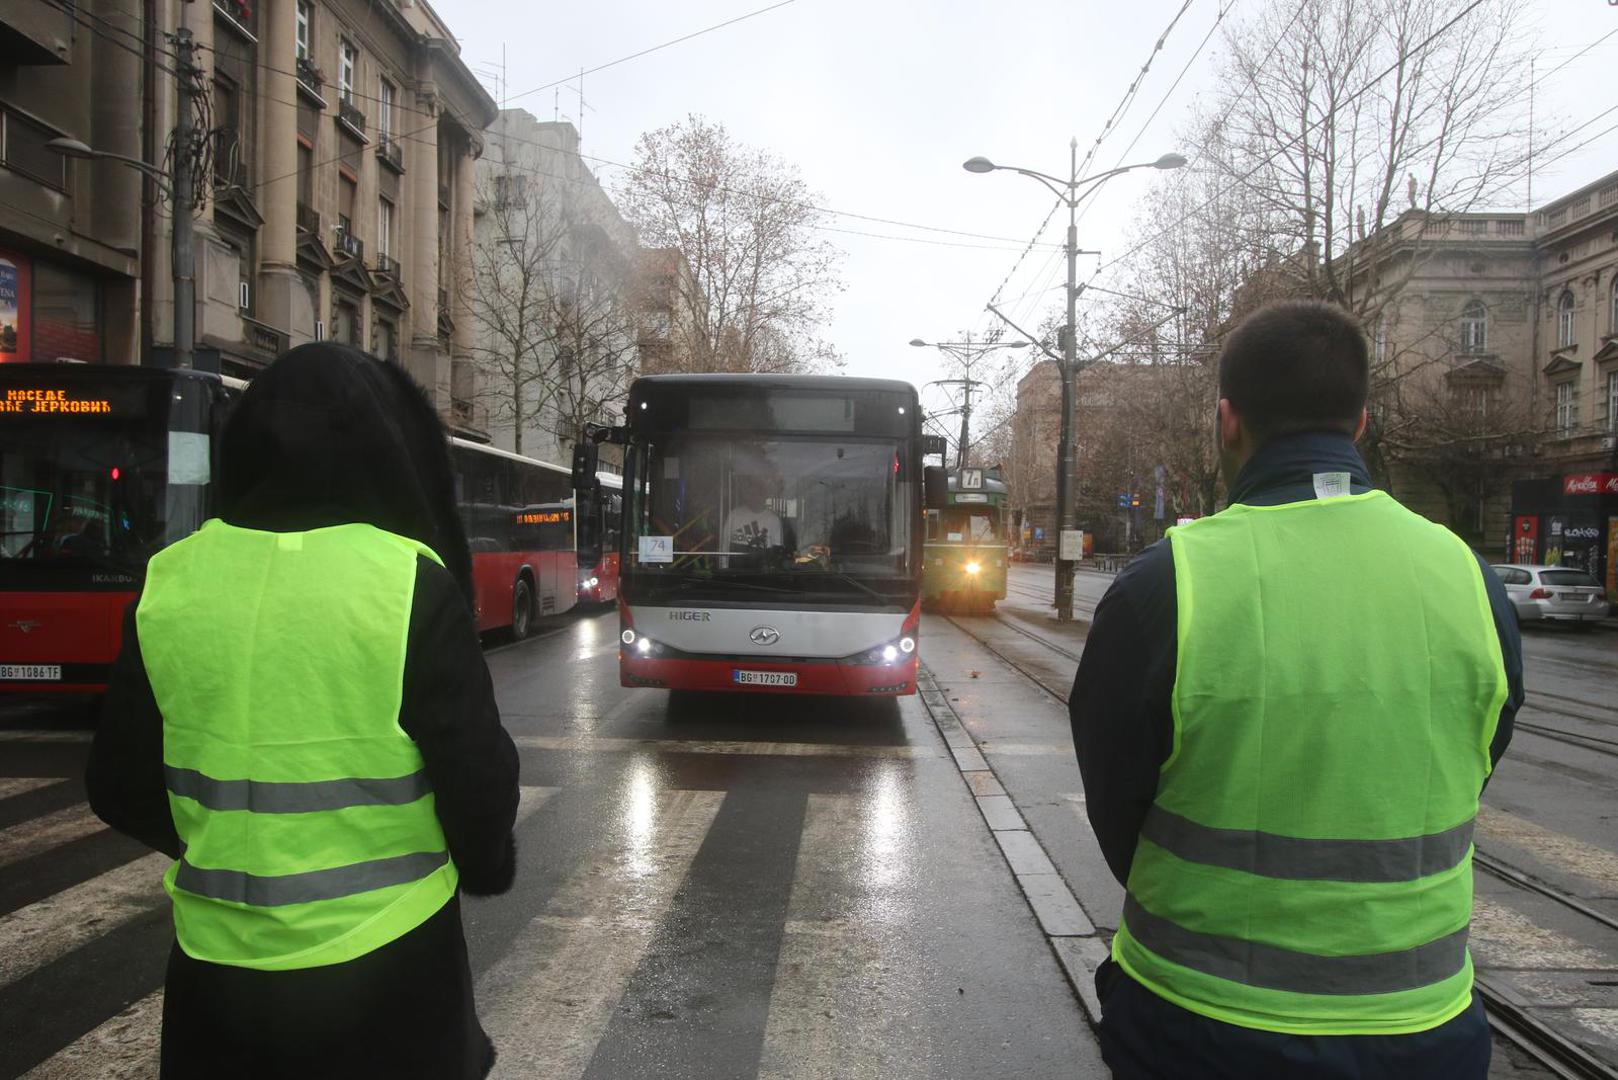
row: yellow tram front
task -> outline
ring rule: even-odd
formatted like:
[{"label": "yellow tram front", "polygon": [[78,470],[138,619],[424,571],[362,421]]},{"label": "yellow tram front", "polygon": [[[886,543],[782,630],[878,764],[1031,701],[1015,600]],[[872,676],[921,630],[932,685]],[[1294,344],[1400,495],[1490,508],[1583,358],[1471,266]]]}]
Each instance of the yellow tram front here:
[{"label": "yellow tram front", "polygon": [[927,509],[922,601],[928,608],[987,613],[1006,595],[1008,552],[1005,524],[1007,489],[996,469],[963,468],[950,471],[944,499],[932,498]]}]

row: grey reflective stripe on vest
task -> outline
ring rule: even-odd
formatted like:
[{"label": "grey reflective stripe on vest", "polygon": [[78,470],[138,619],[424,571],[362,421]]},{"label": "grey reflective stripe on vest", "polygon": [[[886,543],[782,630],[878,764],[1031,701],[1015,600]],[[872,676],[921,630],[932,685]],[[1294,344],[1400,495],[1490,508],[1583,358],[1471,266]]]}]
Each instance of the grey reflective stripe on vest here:
[{"label": "grey reflective stripe on vest", "polygon": [[1323,956],[1260,943],[1196,932],[1146,911],[1132,896],[1125,896],[1124,918],[1130,934],[1143,946],[1172,963],[1244,985],[1296,993],[1346,995],[1369,995],[1412,990],[1433,985],[1459,973],[1465,964],[1468,927],[1417,947],[1397,952],[1350,956]]},{"label": "grey reflective stripe on vest", "polygon": [[219,780],[194,770],[165,765],[165,784],[170,793],[195,800],[209,810],[269,813],[298,813],[328,811],[356,806],[401,805],[413,802],[432,792],[425,770],[395,778],[353,778],[307,782],[268,782],[253,780]]},{"label": "grey reflective stripe on vest", "polygon": [[329,900],[419,880],[449,862],[448,851],[420,852],[325,869],[278,876],[260,876],[233,870],[196,868],[182,857],[176,870],[175,885],[188,892],[214,899],[260,907],[270,907]]},{"label": "grey reflective stripe on vest", "polygon": [[1473,840],[1474,823],[1471,819],[1443,832],[1406,838],[1382,840],[1296,838],[1254,830],[1225,829],[1202,825],[1154,804],[1149,810],[1141,835],[1183,860],[1237,870],[1276,879],[1360,882],[1408,882],[1457,867],[1465,858]]}]

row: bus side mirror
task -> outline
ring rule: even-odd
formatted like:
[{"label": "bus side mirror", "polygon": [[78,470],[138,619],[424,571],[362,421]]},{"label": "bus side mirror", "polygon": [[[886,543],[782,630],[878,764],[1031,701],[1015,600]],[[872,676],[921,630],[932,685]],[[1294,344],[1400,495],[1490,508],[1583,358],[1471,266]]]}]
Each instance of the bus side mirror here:
[{"label": "bus side mirror", "polygon": [[925,466],[923,471],[924,491],[924,501],[926,509],[942,509],[947,505],[948,493],[948,470],[941,466]]},{"label": "bus side mirror", "polygon": [[599,453],[598,445],[594,441],[586,440],[575,444],[573,452],[572,469],[572,485],[576,492],[588,490],[595,481],[598,469]]}]

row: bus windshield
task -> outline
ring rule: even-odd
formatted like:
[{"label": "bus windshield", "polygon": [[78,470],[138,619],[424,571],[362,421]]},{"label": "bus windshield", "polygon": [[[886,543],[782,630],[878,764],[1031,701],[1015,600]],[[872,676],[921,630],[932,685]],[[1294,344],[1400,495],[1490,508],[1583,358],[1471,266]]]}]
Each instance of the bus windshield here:
[{"label": "bus windshield", "polygon": [[911,542],[908,481],[902,479],[901,446],[898,440],[812,436],[727,436],[676,433],[649,448],[644,458],[645,503],[640,533],[670,537],[673,557],[666,563],[641,562],[642,571],[710,576],[843,574],[858,577],[893,577],[907,574]]},{"label": "bus windshield", "polygon": [[[137,574],[154,552],[195,530],[204,520],[212,450],[203,426],[207,388],[199,383],[150,380],[95,390],[100,411],[75,412],[23,409],[0,414],[0,563],[10,584],[24,584],[33,576],[23,567],[108,569]],[[9,382],[0,388],[0,399],[9,393]]]}]

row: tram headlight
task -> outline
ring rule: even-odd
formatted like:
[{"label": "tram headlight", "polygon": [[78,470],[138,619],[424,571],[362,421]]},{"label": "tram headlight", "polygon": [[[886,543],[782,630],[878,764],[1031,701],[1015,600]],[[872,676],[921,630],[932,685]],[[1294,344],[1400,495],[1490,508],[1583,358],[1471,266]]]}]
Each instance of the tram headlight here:
[{"label": "tram headlight", "polygon": [[625,628],[620,635],[620,639],[624,645],[632,645],[636,642],[637,634],[633,629]]},{"label": "tram headlight", "polygon": [[965,564],[964,569],[967,574],[975,576],[981,571],[981,565],[976,561],[971,561]]}]

